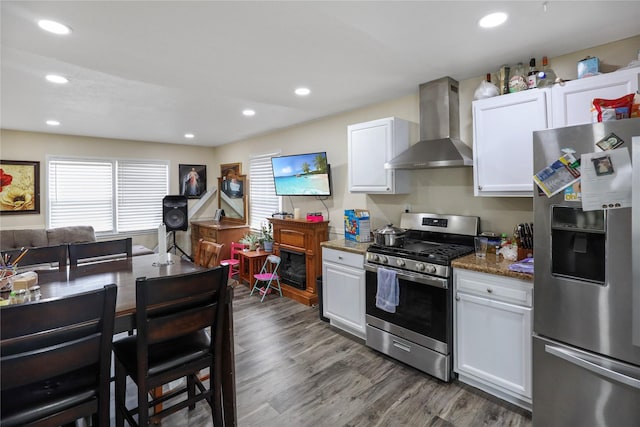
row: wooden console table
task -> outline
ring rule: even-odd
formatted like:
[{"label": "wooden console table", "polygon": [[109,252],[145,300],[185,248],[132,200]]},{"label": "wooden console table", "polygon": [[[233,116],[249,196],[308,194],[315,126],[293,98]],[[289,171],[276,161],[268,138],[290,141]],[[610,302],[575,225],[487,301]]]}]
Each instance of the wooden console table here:
[{"label": "wooden console table", "polygon": [[191,227],[191,254],[195,254],[198,242],[200,238],[214,242],[224,244],[219,259],[230,259],[230,250],[232,242],[238,242],[245,234],[249,232],[249,227],[246,225],[241,225],[216,221],[210,220],[208,221],[193,221],[190,223]]},{"label": "wooden console table", "polygon": [[274,248],[272,252],[281,257],[280,251],[284,249],[303,254],[305,258],[306,278],[306,289],[302,290],[292,286],[281,280],[282,284],[282,292],[284,296],[310,306],[318,303],[318,298],[316,286],[316,278],[322,275],[322,255],[320,243],[328,240],[328,227],[329,221],[315,222],[310,222],[303,219],[284,219],[268,218],[273,225]]}]

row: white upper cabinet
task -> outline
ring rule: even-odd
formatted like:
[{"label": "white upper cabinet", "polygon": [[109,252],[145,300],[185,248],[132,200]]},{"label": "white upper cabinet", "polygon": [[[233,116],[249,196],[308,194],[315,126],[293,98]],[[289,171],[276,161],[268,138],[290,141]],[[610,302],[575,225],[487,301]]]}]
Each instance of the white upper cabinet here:
[{"label": "white upper cabinet", "polygon": [[593,98],[616,99],[628,94],[634,93],[638,90],[640,75],[640,68],[633,68],[585,78],[567,82],[562,86],[555,84],[552,90],[553,112],[553,127],[561,127],[591,123],[593,122],[591,110]]},{"label": "white upper cabinet", "polygon": [[549,89],[537,89],[474,101],[472,109],[473,114],[474,196],[533,196],[533,131],[550,128],[551,93]]},{"label": "white upper cabinet", "polygon": [[409,170],[386,170],[383,165],[409,147],[409,122],[395,117],[391,117],[348,126],[348,164],[349,188],[350,192],[389,194],[406,194],[410,191]]}]

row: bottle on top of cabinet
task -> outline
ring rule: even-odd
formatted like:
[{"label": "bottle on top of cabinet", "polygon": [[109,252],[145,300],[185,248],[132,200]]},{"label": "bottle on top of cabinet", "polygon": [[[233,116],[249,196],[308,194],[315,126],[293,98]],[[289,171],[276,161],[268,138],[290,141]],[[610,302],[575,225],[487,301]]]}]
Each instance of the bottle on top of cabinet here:
[{"label": "bottle on top of cabinet", "polygon": [[542,70],[538,72],[537,77],[537,87],[542,88],[546,87],[550,87],[554,84],[556,79],[556,75],[554,71],[550,68],[548,64],[548,60],[545,55],[542,59]]},{"label": "bottle on top of cabinet", "polygon": [[511,77],[509,81],[509,92],[512,93],[527,90],[528,86],[527,80],[527,76],[525,74],[523,63],[519,62],[515,67]]},{"label": "bottle on top of cabinet", "polygon": [[529,64],[529,71],[527,76],[528,80],[528,89],[532,89],[537,87],[537,76],[539,71],[537,70],[535,58],[531,58]]}]

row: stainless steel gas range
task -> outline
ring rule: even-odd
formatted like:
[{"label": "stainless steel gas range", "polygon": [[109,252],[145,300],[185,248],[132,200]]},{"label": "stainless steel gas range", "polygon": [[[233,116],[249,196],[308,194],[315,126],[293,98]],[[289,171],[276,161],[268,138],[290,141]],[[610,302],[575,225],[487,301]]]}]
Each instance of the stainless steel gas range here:
[{"label": "stainless steel gas range", "polygon": [[[368,248],[365,261],[366,279],[366,345],[376,350],[445,381],[450,381],[452,375],[453,305],[451,260],[473,252],[473,238],[478,234],[480,219],[477,217],[423,213],[403,213],[400,227],[407,229],[402,247],[392,247],[375,244]],[[376,297],[380,269],[388,278],[389,270],[395,273],[399,286],[398,302],[394,313],[376,307]]]}]

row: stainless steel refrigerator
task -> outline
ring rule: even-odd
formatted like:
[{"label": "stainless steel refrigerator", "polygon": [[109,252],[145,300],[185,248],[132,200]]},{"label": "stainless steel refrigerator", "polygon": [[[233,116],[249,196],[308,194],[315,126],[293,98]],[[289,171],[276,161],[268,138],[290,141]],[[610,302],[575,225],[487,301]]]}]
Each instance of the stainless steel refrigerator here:
[{"label": "stainless steel refrigerator", "polygon": [[[535,255],[533,359],[533,423],[534,427],[567,426],[640,426],[640,118],[534,132],[534,169],[539,172],[563,155],[563,149],[573,149],[578,160],[583,153],[599,153],[598,158],[609,157],[596,143],[610,140],[612,134],[623,142],[616,150],[628,150],[633,169],[626,163],[626,168],[593,170],[606,179],[623,178],[632,183],[632,207],[583,210],[583,201],[595,193],[582,191],[575,185],[552,196],[534,195]],[[582,187],[586,190],[586,168],[596,168],[595,158],[581,165]]]}]

